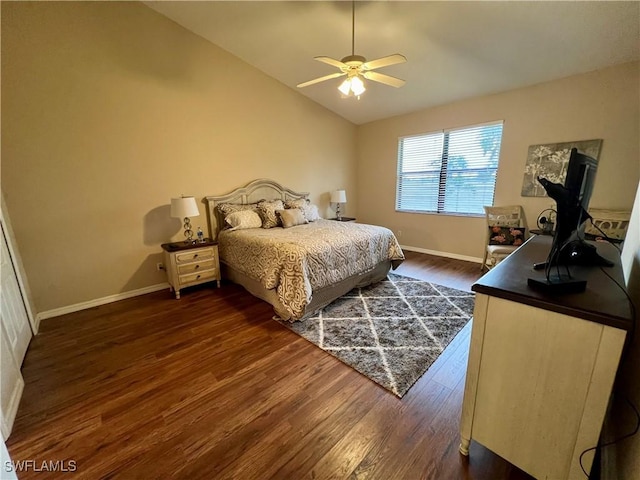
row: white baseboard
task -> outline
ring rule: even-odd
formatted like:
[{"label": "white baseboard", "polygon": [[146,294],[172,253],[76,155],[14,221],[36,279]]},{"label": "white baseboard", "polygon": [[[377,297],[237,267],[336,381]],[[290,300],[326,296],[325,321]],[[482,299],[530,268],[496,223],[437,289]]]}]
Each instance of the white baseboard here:
[{"label": "white baseboard", "polygon": [[456,254],[454,253],[431,250],[418,247],[409,246],[401,245],[401,249],[405,250],[428,254],[438,256],[461,260],[482,264],[482,258]]},{"label": "white baseboard", "polygon": [[[35,316],[38,323],[42,320],[67,314],[126,299],[141,295],[158,291],[169,288],[169,283],[164,283],[126,292],[96,299],[46,311],[40,312]],[[436,251],[412,246],[400,245],[403,250],[413,251],[438,256],[445,257],[477,263],[482,263],[482,258],[468,256],[447,252]]]},{"label": "white baseboard", "polygon": [[165,289],[169,289],[169,283],[162,283],[139,289],[100,298],[67,306],[41,312],[36,315],[36,318],[38,322],[44,319],[55,317],[67,314],[122,300],[158,291]]}]

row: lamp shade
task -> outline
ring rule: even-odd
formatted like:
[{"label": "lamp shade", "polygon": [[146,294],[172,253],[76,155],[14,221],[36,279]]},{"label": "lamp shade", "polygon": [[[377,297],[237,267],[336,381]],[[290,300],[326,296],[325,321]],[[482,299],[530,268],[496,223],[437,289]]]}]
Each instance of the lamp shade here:
[{"label": "lamp shade", "polygon": [[171,198],[171,217],[180,218],[199,216],[199,211],[194,197],[182,197],[178,198]]},{"label": "lamp shade", "polygon": [[336,190],[331,193],[331,202],[334,203],[346,203],[347,201],[346,195],[346,191],[344,190]]}]

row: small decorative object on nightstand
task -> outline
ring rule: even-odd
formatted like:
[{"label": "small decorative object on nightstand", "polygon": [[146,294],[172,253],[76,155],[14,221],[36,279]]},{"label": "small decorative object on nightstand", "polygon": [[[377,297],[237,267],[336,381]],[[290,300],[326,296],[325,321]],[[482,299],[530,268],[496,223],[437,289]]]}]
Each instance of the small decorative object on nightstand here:
[{"label": "small decorative object on nightstand", "polygon": [[180,299],[180,290],[183,288],[217,280],[217,286],[220,287],[221,276],[220,271],[217,242],[204,238],[204,242],[194,244],[181,242],[161,244],[164,251],[165,267],[171,290],[175,292],[176,299]]},{"label": "small decorative object on nightstand", "polygon": [[342,218],[340,208],[341,203],[346,203],[347,199],[346,198],[346,190],[336,190],[331,193],[331,199],[330,199],[332,203],[336,203],[336,216],[339,221]]},{"label": "small decorative object on nightstand", "polygon": [[350,217],[340,217],[338,218],[330,218],[329,220],[337,221],[342,222],[355,222],[356,220],[356,218]]}]

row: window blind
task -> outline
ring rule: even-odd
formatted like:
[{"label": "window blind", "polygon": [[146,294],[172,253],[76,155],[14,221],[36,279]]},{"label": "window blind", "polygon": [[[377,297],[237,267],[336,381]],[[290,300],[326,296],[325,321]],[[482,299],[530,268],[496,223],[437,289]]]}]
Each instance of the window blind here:
[{"label": "window blind", "polygon": [[396,210],[403,211],[462,214],[483,214],[483,205],[493,205],[494,193],[502,133],[502,121],[493,123],[408,137],[399,138]]}]

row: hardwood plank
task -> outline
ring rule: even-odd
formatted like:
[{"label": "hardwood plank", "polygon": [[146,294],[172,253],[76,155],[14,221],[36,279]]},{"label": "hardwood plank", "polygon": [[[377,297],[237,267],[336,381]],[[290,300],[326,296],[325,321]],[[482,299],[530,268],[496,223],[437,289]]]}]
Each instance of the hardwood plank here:
[{"label": "hardwood plank", "polygon": [[[402,400],[274,321],[271,307],[234,284],[224,283],[221,289],[201,286],[183,291],[179,301],[167,290],[43,321],[38,336],[33,340],[23,365],[25,389],[13,432],[7,443],[13,460],[76,460],[78,471],[64,474],[66,478],[120,478],[261,479],[266,478],[447,479],[527,479],[531,478],[475,442],[471,444],[469,460],[458,453],[460,414],[470,331],[469,323]],[[407,258],[397,273],[468,291],[480,274],[478,264],[407,252]],[[33,472],[18,472],[21,480],[59,478],[61,472]]]}]

